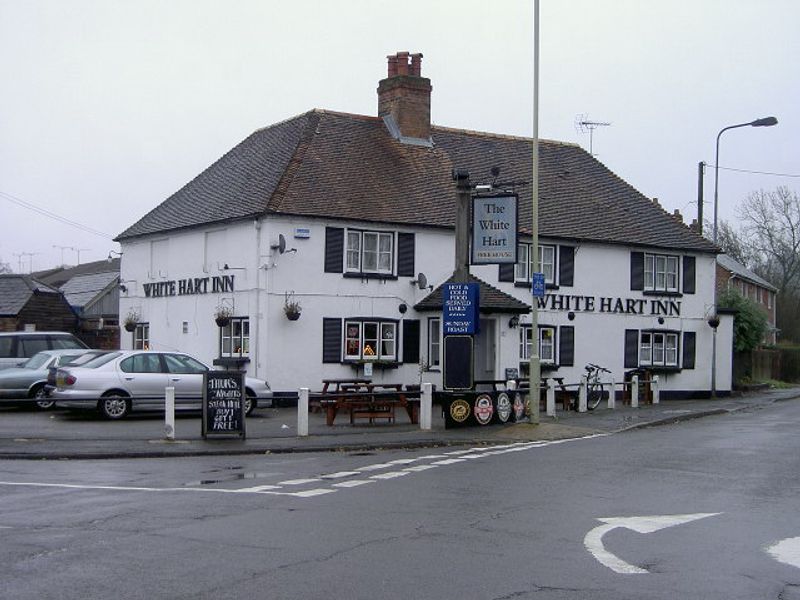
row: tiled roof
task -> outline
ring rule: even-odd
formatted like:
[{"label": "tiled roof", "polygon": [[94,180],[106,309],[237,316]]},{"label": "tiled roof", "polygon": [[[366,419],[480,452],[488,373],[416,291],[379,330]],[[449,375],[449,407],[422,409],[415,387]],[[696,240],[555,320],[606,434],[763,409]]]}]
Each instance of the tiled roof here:
[{"label": "tiled roof", "polygon": [[[528,313],[532,309],[529,305],[494,287],[473,275],[469,273],[469,283],[477,283],[479,287],[479,312],[506,313]],[[443,307],[443,288],[446,284],[455,283],[455,276],[453,275],[435,289],[421,301],[413,307],[418,311],[436,311],[441,312]]]},{"label": "tiled roof", "polygon": [[741,279],[744,279],[767,289],[777,292],[778,288],[774,286],[748,269],[743,265],[725,253],[717,255],[717,261],[721,266]]},{"label": "tiled roof", "polygon": [[[530,232],[532,163],[530,139],[437,127],[432,127],[433,148],[404,144],[392,138],[380,118],[314,110],[252,134],[202,173],[120,235],[119,239],[267,213],[356,220],[414,226],[453,227],[456,192],[450,173],[453,167],[468,168],[474,182],[489,181],[492,166],[501,167],[500,180],[529,182],[520,187],[520,230]],[[540,144],[539,233],[545,237],[715,252],[715,246],[679,222],[576,145],[543,140]]]},{"label": "tiled roof", "polygon": [[64,294],[69,304],[74,307],[85,307],[95,299],[98,295],[104,291],[115,281],[120,277],[118,272],[103,272],[94,274],[78,275],[73,277],[60,288]]},{"label": "tiled roof", "polygon": [[4,274],[0,276],[0,315],[13,316],[17,315],[29,300],[34,293],[44,293],[59,294],[59,291],[38,281],[29,275]]},{"label": "tiled roof", "polygon": [[81,275],[103,273],[114,273],[119,275],[120,269],[120,258],[113,258],[111,261],[105,260],[91,262],[69,267],[60,267],[44,271],[33,273],[33,277],[38,280],[51,286],[60,288],[72,278]]}]

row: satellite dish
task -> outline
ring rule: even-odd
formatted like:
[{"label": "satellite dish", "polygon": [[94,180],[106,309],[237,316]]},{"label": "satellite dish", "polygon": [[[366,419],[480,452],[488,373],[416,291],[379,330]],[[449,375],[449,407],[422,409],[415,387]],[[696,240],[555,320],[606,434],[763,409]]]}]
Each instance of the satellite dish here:
[{"label": "satellite dish", "polygon": [[416,279],[410,282],[412,285],[415,284],[419,287],[420,290],[425,290],[428,286],[427,279],[423,272],[419,272]]},{"label": "satellite dish", "polygon": [[284,253],[286,249],[286,240],[283,234],[279,234],[278,249],[280,254]]}]

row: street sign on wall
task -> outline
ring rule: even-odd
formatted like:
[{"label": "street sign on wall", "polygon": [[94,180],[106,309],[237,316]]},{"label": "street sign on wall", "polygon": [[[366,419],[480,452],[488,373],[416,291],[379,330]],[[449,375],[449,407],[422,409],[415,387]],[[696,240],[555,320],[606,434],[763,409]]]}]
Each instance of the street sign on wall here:
[{"label": "street sign on wall", "polygon": [[472,243],[471,264],[513,264],[517,262],[518,197],[513,193],[493,196],[474,196],[472,200]]},{"label": "street sign on wall", "polygon": [[479,297],[479,286],[475,283],[454,283],[443,286],[443,313],[442,318],[444,335],[462,334],[473,335],[477,333],[478,327]]},{"label": "street sign on wall", "polygon": [[544,297],[546,288],[545,279],[544,273],[533,273],[532,280],[532,295],[535,297]]}]

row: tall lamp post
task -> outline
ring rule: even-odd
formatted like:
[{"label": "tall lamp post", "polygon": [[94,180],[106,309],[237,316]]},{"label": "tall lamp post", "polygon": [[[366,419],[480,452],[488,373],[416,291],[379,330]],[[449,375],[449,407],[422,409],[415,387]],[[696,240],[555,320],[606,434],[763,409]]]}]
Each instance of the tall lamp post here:
[{"label": "tall lamp post", "polygon": [[720,139],[722,134],[727,130],[749,126],[754,127],[767,127],[776,125],[779,121],[773,116],[768,117],[757,119],[751,122],[744,123],[728,126],[720,130],[716,138],[715,169],[714,204],[713,242],[717,244],[718,201],[719,155]]},{"label": "tall lamp post", "polygon": [[[724,132],[732,129],[750,126],[751,127],[767,127],[776,125],[779,122],[775,116],[770,116],[745,123],[737,124],[725,127],[720,130],[716,138],[716,147],[714,168],[715,174],[714,189],[713,242],[716,246],[718,237],[718,190],[719,168],[719,156],[720,138]],[[714,315],[709,319],[709,323],[713,330],[712,341],[711,395],[712,398],[716,396],[716,338],[717,328],[719,321],[716,311],[716,288],[715,290]]]}]

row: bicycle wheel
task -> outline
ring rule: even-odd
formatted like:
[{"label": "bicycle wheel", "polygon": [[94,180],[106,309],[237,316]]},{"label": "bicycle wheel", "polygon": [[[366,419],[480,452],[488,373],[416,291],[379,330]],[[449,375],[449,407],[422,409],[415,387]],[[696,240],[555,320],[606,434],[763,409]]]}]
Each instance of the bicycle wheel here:
[{"label": "bicycle wheel", "polygon": [[587,387],[587,406],[588,410],[594,410],[598,406],[601,401],[603,396],[603,392],[601,384],[597,382],[590,382]]}]

